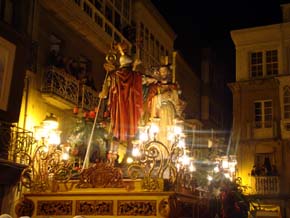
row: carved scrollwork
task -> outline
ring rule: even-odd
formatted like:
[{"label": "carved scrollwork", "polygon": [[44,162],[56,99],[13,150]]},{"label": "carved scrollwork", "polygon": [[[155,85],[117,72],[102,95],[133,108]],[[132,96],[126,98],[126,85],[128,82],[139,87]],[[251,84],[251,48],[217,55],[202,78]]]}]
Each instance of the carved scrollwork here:
[{"label": "carved scrollwork", "polygon": [[50,215],[72,215],[72,202],[74,201],[68,200],[61,200],[59,201],[38,201],[37,204],[37,215],[41,215],[45,216]]},{"label": "carved scrollwork", "polygon": [[105,163],[99,162],[101,163],[97,163],[93,166],[83,170],[80,175],[80,179],[78,185],[77,183],[77,188],[119,188],[124,187],[123,182],[122,176],[122,172],[120,168],[116,168],[106,163]]},{"label": "carved scrollwork", "polygon": [[158,207],[159,212],[161,216],[165,218],[169,217],[170,213],[170,209],[169,200],[167,199],[162,199],[159,204]]},{"label": "carved scrollwork", "polygon": [[104,200],[83,200],[81,201],[76,201],[76,214],[83,215],[113,215],[113,201],[109,200],[110,201]]},{"label": "carved scrollwork", "polygon": [[118,216],[156,216],[156,201],[154,200],[147,201],[143,200],[144,201],[118,201]]},{"label": "carved scrollwork", "polygon": [[29,199],[25,198],[21,199],[16,205],[15,208],[15,212],[18,218],[19,217],[23,216],[27,216],[31,217],[33,213],[35,207],[33,201]]}]

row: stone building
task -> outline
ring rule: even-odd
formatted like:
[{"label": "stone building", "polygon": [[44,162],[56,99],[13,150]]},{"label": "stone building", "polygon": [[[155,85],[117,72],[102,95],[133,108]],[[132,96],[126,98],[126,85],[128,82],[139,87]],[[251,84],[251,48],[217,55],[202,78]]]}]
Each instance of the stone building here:
[{"label": "stone building", "polygon": [[289,27],[289,4],[282,5],[283,13],[283,22],[278,24],[230,31],[236,50],[236,82],[229,84],[231,90],[233,95],[233,135],[235,147],[237,151],[238,169],[237,175],[242,178],[243,185],[249,186],[248,193],[254,199],[259,199],[260,203],[257,207],[257,217],[263,217],[267,216],[276,217],[289,217],[289,172],[288,168],[289,156],[289,89],[290,80],[289,61],[289,40],[290,36]]}]

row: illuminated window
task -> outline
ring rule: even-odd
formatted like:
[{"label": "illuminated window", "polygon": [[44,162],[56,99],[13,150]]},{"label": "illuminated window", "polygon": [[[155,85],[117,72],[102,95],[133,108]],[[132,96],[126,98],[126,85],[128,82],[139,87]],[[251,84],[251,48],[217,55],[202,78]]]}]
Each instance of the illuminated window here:
[{"label": "illuminated window", "polygon": [[256,101],[254,104],[255,123],[254,127],[257,128],[271,128],[272,126],[272,101],[270,100],[266,100],[262,101]]},{"label": "illuminated window", "polygon": [[284,107],[284,119],[290,119],[290,88],[289,86],[285,86],[287,87],[284,87],[283,99]]},{"label": "illuminated window", "polygon": [[278,54],[277,50],[268,50],[268,51],[261,52],[263,51],[256,52],[252,52],[250,55],[250,69],[251,77],[253,78],[266,76],[270,76],[277,75],[278,73]]},{"label": "illuminated window", "polygon": [[278,172],[276,166],[275,153],[256,153],[255,156],[255,160],[251,175],[254,176],[277,176],[278,174]]}]

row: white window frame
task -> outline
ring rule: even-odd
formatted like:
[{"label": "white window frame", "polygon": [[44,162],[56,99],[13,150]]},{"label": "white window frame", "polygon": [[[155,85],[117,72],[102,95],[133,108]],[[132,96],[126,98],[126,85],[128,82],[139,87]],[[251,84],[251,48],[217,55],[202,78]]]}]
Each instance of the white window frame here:
[{"label": "white window frame", "polygon": [[[273,104],[272,100],[262,100],[258,101],[255,101],[254,104],[254,128],[258,129],[265,128],[272,128],[273,126]],[[258,105],[259,103],[260,107],[258,109]],[[270,102],[270,106],[269,104]]]},{"label": "white window frame", "polygon": [[250,53],[249,58],[249,65],[250,77],[253,78],[265,77],[278,75],[279,69],[279,56],[278,51],[279,50],[275,49],[260,51],[254,51]]}]

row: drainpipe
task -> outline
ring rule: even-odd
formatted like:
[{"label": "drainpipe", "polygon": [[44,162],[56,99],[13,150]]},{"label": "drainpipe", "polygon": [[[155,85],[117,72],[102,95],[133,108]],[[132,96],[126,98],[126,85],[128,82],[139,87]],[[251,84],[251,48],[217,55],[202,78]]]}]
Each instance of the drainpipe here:
[{"label": "drainpipe", "polygon": [[[33,40],[35,33],[35,17],[36,10],[35,10],[37,2],[37,0],[32,0],[30,7],[31,13],[29,24],[29,29],[27,29],[28,34],[30,35],[30,52],[34,52],[33,43],[34,43]],[[24,99],[24,112],[23,129],[26,129],[27,116],[29,115],[27,113],[28,109],[28,103],[30,84],[30,79],[31,75],[29,74],[32,73],[28,70],[26,70],[26,73],[24,83],[24,90],[25,94]],[[30,54],[31,62],[31,66],[29,66],[30,70],[36,72],[36,67],[34,67],[34,54]]]},{"label": "drainpipe", "polygon": [[25,82],[24,90],[25,94],[24,105],[25,103],[24,108],[24,116],[23,125],[23,129],[26,129],[27,114],[28,108],[27,110],[28,106],[28,101],[29,93],[30,79],[26,71]]}]

